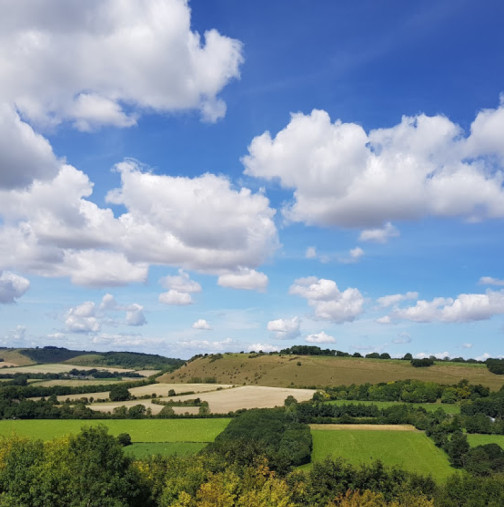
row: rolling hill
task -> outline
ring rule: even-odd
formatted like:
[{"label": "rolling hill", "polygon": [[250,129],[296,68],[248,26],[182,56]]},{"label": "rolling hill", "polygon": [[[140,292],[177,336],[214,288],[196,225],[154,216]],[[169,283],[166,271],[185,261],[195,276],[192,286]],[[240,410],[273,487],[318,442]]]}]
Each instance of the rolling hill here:
[{"label": "rolling hill", "polygon": [[465,379],[474,384],[482,384],[493,390],[499,390],[504,383],[504,377],[490,373],[485,364],[476,364],[445,362],[440,362],[428,368],[415,368],[407,361],[392,359],[381,359],[323,356],[312,356],[267,354],[227,353],[200,357],[190,361],[177,370],[159,377],[158,382],[215,382],[229,384],[246,384],[285,387],[317,387],[368,383],[390,382],[396,380],[415,379],[446,384],[453,384]]},{"label": "rolling hill", "polygon": [[70,363],[74,365],[86,367],[111,367],[133,369],[149,369],[158,370],[175,369],[184,364],[183,360],[164,357],[159,355],[130,352],[99,352],[72,350],[61,347],[47,346],[40,348],[26,348],[12,349],[6,348],[0,349],[0,357],[4,360],[0,362],[0,366],[24,366],[38,364]]}]

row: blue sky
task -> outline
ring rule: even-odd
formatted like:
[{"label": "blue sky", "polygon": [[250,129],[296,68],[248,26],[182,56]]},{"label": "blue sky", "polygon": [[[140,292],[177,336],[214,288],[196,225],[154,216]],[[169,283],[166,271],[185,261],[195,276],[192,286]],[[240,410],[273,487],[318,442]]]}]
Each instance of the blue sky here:
[{"label": "blue sky", "polygon": [[16,347],[52,345],[91,350],[133,350],[186,358],[201,352],[276,350],[302,342],[352,352],[476,357],[501,356],[504,333],[504,61],[503,4],[496,1],[368,1],[348,2],[292,0],[241,2],[230,0],[41,1],[0,2],[0,346]]}]

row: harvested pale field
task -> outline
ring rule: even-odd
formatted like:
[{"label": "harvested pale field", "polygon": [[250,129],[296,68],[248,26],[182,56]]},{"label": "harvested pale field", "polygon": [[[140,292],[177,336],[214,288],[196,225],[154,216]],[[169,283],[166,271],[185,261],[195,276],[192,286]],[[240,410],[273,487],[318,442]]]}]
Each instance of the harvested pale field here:
[{"label": "harvested pale field", "polygon": [[[116,379],[111,379],[108,378],[104,379],[59,379],[43,381],[37,381],[36,386],[47,387],[62,386],[69,387],[90,386],[94,386],[112,384],[116,384],[120,382],[129,382],[133,380],[129,378],[124,378],[120,381]],[[87,395],[80,395],[81,397]]]},{"label": "harvested pale field", "polygon": [[501,388],[504,384],[503,376],[492,374],[484,364],[478,364],[439,362],[429,368],[415,368],[407,361],[393,359],[389,360],[362,358],[326,356],[275,355],[262,355],[227,353],[216,359],[211,356],[195,359],[172,373],[168,373],[158,378],[164,382],[192,382],[192,379],[213,377],[219,383],[247,384],[288,387],[304,386],[315,386],[319,387],[369,383],[373,384],[398,380],[412,379],[435,382],[443,384],[454,384],[465,378],[471,383],[484,385],[495,391]]},{"label": "harvested pale field", "polygon": [[[131,394],[138,397],[154,393],[159,397],[164,397],[168,396],[168,392],[173,389],[177,395],[180,393],[188,392],[201,393],[209,391],[215,391],[220,388],[223,389],[232,387],[234,386],[228,384],[196,383],[189,384],[159,383],[132,388],[129,390]],[[189,395],[193,397],[195,395]]]},{"label": "harvested pale field", "polygon": [[[14,367],[9,368],[4,370],[4,373],[65,373],[75,369],[81,370],[84,367],[74,364],[58,363],[42,364]],[[126,375],[133,370],[129,369],[115,368],[103,366],[95,369],[107,371],[124,375]]]},{"label": "harvested pale field", "polygon": [[[223,414],[241,409],[262,408],[271,408],[277,406],[283,406],[285,399],[291,394],[298,402],[310,400],[315,392],[315,390],[309,389],[296,389],[260,386],[243,386],[234,388],[204,393],[199,394],[200,399],[209,403],[210,412],[217,414]],[[176,397],[181,400],[194,398],[194,395]]]},{"label": "harvested pale field", "polygon": [[401,431],[420,432],[413,425],[401,424],[396,425],[388,424],[317,424],[310,424],[310,430],[353,430],[390,431]]},{"label": "harvested pale field", "polygon": [[[94,403],[86,406],[95,411],[103,413],[112,413],[115,408],[123,406],[129,408],[136,405],[141,405],[151,409],[153,415],[157,415],[162,409],[164,405],[155,404],[148,400],[127,400],[129,401],[117,402]],[[198,414],[199,407],[183,406],[174,406],[173,409],[176,414],[183,414],[187,413],[192,414]]]},{"label": "harvested pale field", "polygon": [[[131,388],[129,390],[131,394],[137,397],[154,394],[158,397],[167,399],[168,393],[171,389],[175,390],[176,394],[184,392],[193,392],[196,394],[188,395],[184,398],[178,397],[173,399],[189,399],[196,398],[198,393],[217,390],[221,388],[225,389],[233,387],[232,385],[222,384],[172,384],[157,383]],[[98,392],[79,394],[62,395],[57,397],[58,401],[72,400],[78,400],[84,397],[88,398],[92,397],[96,400],[105,400],[109,398],[109,391],[104,392]]]}]

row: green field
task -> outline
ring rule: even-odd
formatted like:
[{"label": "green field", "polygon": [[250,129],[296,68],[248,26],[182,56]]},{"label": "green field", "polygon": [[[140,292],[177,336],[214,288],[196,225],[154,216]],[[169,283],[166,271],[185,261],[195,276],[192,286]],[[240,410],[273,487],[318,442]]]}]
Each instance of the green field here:
[{"label": "green field", "polygon": [[491,443],[496,443],[504,449],[504,435],[475,434],[467,434],[467,438],[469,443],[472,448],[479,445],[485,445]]},{"label": "green field", "polygon": [[405,404],[409,406],[418,407],[423,407],[427,412],[432,412],[440,408],[448,414],[460,414],[460,406],[455,404],[427,403],[408,403],[392,401],[372,401],[350,400],[335,400],[327,402],[328,403],[340,405],[350,404],[354,404],[375,405],[379,408],[387,408],[399,404]]},{"label": "green field", "polygon": [[320,461],[329,456],[335,457],[339,455],[355,465],[379,459],[387,466],[398,466],[406,470],[425,475],[432,475],[436,481],[443,481],[455,471],[450,466],[446,454],[435,446],[433,442],[422,432],[374,430],[312,430],[313,444],[312,461]]},{"label": "green field", "polygon": [[162,443],[155,442],[153,443],[150,442],[146,443],[135,443],[124,448],[125,454],[134,458],[140,459],[155,455],[169,456],[176,455],[182,456],[195,454],[206,447],[207,443],[201,442],[160,442]]},{"label": "green field", "polygon": [[133,420],[129,419],[107,420],[16,420],[0,420],[0,436],[8,436],[15,434],[36,439],[49,440],[69,434],[77,434],[83,426],[97,425],[101,424],[108,427],[109,433],[116,436],[121,433],[129,433],[133,442],[212,442],[219,433],[223,431],[229,422],[230,418],[210,418],[206,419],[153,419]]}]

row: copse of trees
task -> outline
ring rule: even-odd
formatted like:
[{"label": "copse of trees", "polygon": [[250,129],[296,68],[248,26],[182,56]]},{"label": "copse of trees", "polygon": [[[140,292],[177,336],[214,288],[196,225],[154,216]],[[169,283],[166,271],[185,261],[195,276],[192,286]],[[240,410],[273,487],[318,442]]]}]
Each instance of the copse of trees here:
[{"label": "copse of trees", "polygon": [[464,400],[476,400],[490,396],[490,392],[488,388],[480,384],[472,385],[465,379],[456,384],[448,385],[439,384],[434,382],[426,382],[418,380],[400,380],[395,382],[372,384],[368,383],[358,385],[354,384],[350,385],[331,386],[324,388],[324,393],[332,400],[390,401],[401,401],[409,403],[423,403],[440,401],[444,403],[454,403]]},{"label": "copse of trees", "polygon": [[276,409],[257,409],[249,410],[232,419],[226,428],[209,447],[209,452],[216,452],[226,457],[226,461],[244,463],[253,455],[261,454],[267,458],[271,468],[284,474],[294,466],[298,466],[309,462],[312,449],[312,439],[309,426],[296,420],[289,411],[280,408]]},{"label": "copse of trees", "polygon": [[434,365],[434,360],[431,358],[424,358],[420,359],[411,359],[410,363],[411,363],[412,366],[417,367],[428,367]]},{"label": "copse of trees", "polygon": [[502,375],[504,374],[504,359],[496,359],[490,358],[486,360],[486,365],[489,371],[495,374]]}]

